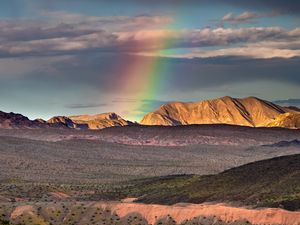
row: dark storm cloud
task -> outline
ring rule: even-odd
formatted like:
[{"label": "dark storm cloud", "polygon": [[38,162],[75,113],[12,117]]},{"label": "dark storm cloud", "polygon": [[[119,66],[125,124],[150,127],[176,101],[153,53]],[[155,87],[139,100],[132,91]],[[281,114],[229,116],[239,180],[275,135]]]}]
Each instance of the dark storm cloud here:
[{"label": "dark storm cloud", "polygon": [[[218,87],[228,84],[235,84],[256,81],[274,81],[287,83],[300,86],[300,78],[299,74],[300,68],[300,58],[280,59],[253,59],[241,57],[212,57],[214,58],[199,59],[201,58],[189,59],[161,58],[159,61],[161,66],[168,69],[165,73],[160,75],[166,77],[168,81],[163,84],[163,88],[167,91],[171,90],[186,91],[198,90],[200,88]],[[151,57],[133,56],[114,54],[89,54],[87,55],[79,55],[70,59],[65,60],[52,66],[56,71],[58,77],[60,77],[59,82],[67,85],[70,79],[73,84],[78,84],[107,93],[122,94],[120,90],[116,87],[123,85],[117,81],[123,81],[129,78],[130,74],[127,73],[125,69],[133,65],[145,62],[145,58],[151,61]],[[124,101],[124,99],[118,99],[114,101]],[[128,99],[125,101],[134,101],[134,99]]]},{"label": "dark storm cloud", "polygon": [[[280,58],[268,59],[254,59],[243,57],[212,57],[208,58],[181,59],[177,58],[160,58],[159,63],[162,68],[167,68],[161,76],[165,76],[163,80],[167,80],[162,86],[166,92],[171,90],[184,91],[189,91],[198,90],[202,88],[216,88],[228,84],[235,84],[256,81],[271,81],[287,83],[287,84],[300,86],[300,57],[284,59]],[[9,76],[9,79],[16,84],[20,82],[20,86],[37,86],[37,87],[56,90],[78,90],[79,93],[84,90],[97,90],[98,93],[112,94],[121,96],[128,93],[123,93],[122,86],[130,76],[127,69],[144,63],[148,60],[153,61],[152,57],[137,56],[122,54],[110,54],[88,53],[58,60],[48,65],[44,65],[32,72],[28,71],[27,74],[20,75],[13,80],[13,76]],[[124,99],[115,99],[115,101],[125,101]],[[134,101],[136,99],[126,99],[126,101]],[[133,94],[135,90],[127,90]],[[144,77],[144,74],[139,75]]]},{"label": "dark storm cloud", "polygon": [[[202,88],[219,87],[228,84],[234,84],[257,81],[274,81],[287,83],[300,86],[300,78],[298,72],[300,68],[300,58],[286,59],[254,59],[239,57],[212,57],[214,58],[200,59],[194,59],[188,60],[178,59],[172,62],[172,72],[172,78],[168,84],[170,88],[173,86],[184,91],[187,90]],[[183,79],[183,74],[185,74]]]},{"label": "dark storm cloud", "polygon": [[245,0],[229,0],[225,2],[227,2],[234,5],[256,9],[266,8],[272,10],[276,10],[274,11],[290,14],[296,14],[300,15],[300,2],[296,0],[270,0],[253,0],[249,1]]},{"label": "dark storm cloud", "polygon": [[[154,0],[150,1],[146,0],[125,0],[125,1],[133,3],[138,4],[140,3],[149,5],[153,4],[172,5],[173,7],[177,5],[190,5],[195,7],[203,4],[218,5],[216,4],[225,5],[233,5],[237,6],[250,8],[255,9],[261,9],[263,8],[271,10],[275,10],[281,12],[287,13],[300,14],[300,2],[296,0],[225,0],[227,1],[221,0],[184,0],[186,1],[178,0]],[[98,2],[103,2],[102,0],[98,0]]]}]

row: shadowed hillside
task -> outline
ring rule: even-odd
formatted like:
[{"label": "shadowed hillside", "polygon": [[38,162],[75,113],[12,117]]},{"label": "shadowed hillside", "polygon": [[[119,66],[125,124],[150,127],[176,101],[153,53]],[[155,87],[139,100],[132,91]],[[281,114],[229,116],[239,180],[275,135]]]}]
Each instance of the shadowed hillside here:
[{"label": "shadowed hillside", "polygon": [[291,210],[300,210],[300,155],[291,155],[252,163],[225,171],[217,175],[205,176],[188,175],[176,176],[162,177],[137,181],[131,188],[128,193],[135,193],[139,202],[149,203],[170,204],[174,204],[179,202],[200,203],[210,201],[224,202],[225,201],[234,202],[259,206],[282,207]]}]

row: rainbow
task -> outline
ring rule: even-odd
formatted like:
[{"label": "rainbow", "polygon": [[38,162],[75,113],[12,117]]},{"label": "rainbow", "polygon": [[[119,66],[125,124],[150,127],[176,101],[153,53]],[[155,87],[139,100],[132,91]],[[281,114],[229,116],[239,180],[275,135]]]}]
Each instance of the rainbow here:
[{"label": "rainbow", "polygon": [[[140,112],[140,115],[135,116],[135,120],[141,120],[142,113],[150,111],[154,106],[150,104],[151,100],[156,100],[160,93],[167,79],[170,70],[164,60],[161,56],[162,50],[158,50],[150,53],[155,56],[142,56],[138,57],[136,54],[131,55],[127,55],[127,57],[130,57],[129,64],[122,73],[122,78],[119,87],[119,91],[123,91],[126,93],[132,91],[139,94],[135,94],[135,99],[134,104],[127,105],[127,110],[131,112]],[[161,49],[166,49],[170,47],[175,44],[171,40],[162,35],[162,36],[158,38],[154,38],[154,40],[143,42],[143,46],[157,46]],[[174,23],[170,23],[164,28],[171,32],[174,28]],[[139,45],[137,48],[141,46]]]}]

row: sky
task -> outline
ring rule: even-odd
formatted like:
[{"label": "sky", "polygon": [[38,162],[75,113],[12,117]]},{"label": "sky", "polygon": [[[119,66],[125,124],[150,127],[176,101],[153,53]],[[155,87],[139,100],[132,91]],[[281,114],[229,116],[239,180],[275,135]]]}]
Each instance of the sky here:
[{"label": "sky", "polygon": [[300,2],[293,0],[163,0],[3,0],[0,4],[0,111],[17,112],[32,118],[48,119],[53,116],[62,115],[95,114],[107,112],[114,112],[129,120],[138,121],[147,113],[166,103],[174,101],[197,101],[227,96],[242,98],[250,95],[285,105],[300,105]]}]

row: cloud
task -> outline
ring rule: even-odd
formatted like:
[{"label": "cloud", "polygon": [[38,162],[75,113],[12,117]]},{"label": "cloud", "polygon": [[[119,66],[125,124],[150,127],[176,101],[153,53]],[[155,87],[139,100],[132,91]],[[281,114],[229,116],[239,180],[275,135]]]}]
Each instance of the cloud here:
[{"label": "cloud", "polygon": [[[217,57],[236,56],[254,58],[260,59],[283,58],[288,58],[299,57],[300,55],[300,49],[295,50],[293,49],[281,49],[277,48],[265,47],[264,46],[258,47],[255,45],[248,45],[244,46],[238,47],[213,50],[204,50],[196,49],[191,52],[192,53],[181,54],[165,55],[161,55],[162,57],[185,58],[206,58]],[[150,53],[149,56],[151,55]]]},{"label": "cloud", "polygon": [[90,16],[82,14],[63,11],[44,11],[40,14],[53,23],[57,23],[70,24],[78,28],[91,29],[107,29],[111,31],[116,30],[137,30],[141,28],[145,29],[146,28],[158,28],[170,23],[174,20],[170,16],[151,15],[146,15],[148,14],[133,16]]},{"label": "cloud", "polygon": [[287,99],[285,100],[280,100],[272,101],[276,104],[278,104],[284,106],[293,106],[300,107],[300,99]]},{"label": "cloud", "polygon": [[256,13],[252,12],[243,12],[243,13],[239,15],[235,15],[237,14],[231,12],[231,13],[226,14],[221,20],[222,22],[239,23],[246,23],[253,22],[253,19],[258,18],[260,18],[260,15]]},{"label": "cloud", "polygon": [[232,12],[231,12],[227,14],[219,21],[217,22],[224,23],[240,24],[247,23],[254,23],[255,21],[255,19],[257,19],[265,17],[273,17],[281,15],[281,14],[277,12],[267,13],[259,13],[247,11],[244,12],[238,15]]},{"label": "cloud", "polygon": [[[138,46],[137,50],[152,50],[150,49],[158,50],[167,48],[190,47],[198,47],[221,46],[233,45],[233,44],[253,42],[259,42],[265,40],[282,40],[286,39],[290,40],[300,36],[295,30],[288,31],[279,27],[253,27],[249,28],[241,28],[237,29],[231,28],[218,28],[214,29],[210,28],[183,30],[144,30],[132,32],[116,32],[117,40],[126,47],[127,46],[130,52],[130,46]],[[168,44],[164,44],[167,40]]]},{"label": "cloud", "polygon": [[[287,43],[299,40],[300,36],[300,28],[288,30],[278,27],[261,27],[241,28],[237,29],[231,28],[218,28],[214,29],[210,28],[185,30],[147,29],[141,29],[130,31],[114,31],[95,29],[80,26],[74,29],[75,25],[67,24],[60,24],[48,26],[40,25],[27,25],[23,26],[23,22],[19,21],[19,23],[13,22],[10,27],[8,22],[0,24],[2,34],[0,37],[0,57],[34,56],[65,55],[92,51],[113,52],[127,53],[159,50],[171,48],[188,48],[218,46],[228,46],[237,44],[254,43],[258,43],[264,41],[283,42]],[[143,23],[149,23],[144,21]]]},{"label": "cloud", "polygon": [[[250,1],[244,0],[229,0],[225,3],[233,5],[247,8],[252,9],[267,9],[273,11],[275,11],[281,13],[299,15],[300,13],[300,3],[299,1],[289,0],[284,1],[280,0],[262,0],[264,1],[258,0],[254,0]],[[216,0],[216,2],[221,2],[221,0]]]},{"label": "cloud", "polygon": [[[5,20],[0,21],[0,58],[19,57],[73,55],[91,52],[100,52],[126,54],[154,55],[162,52],[161,50],[181,48],[191,49],[189,54],[183,57],[203,57],[226,56],[230,55],[235,56],[244,56],[256,58],[260,57],[264,58],[281,57],[285,58],[299,56],[299,52],[300,28],[286,29],[279,27],[259,27],[225,28],[177,29],[167,29],[166,25],[173,21],[172,17],[155,15],[123,16],[89,16],[81,14],[61,11],[42,11],[42,18],[47,19],[39,21],[25,20]],[[225,15],[221,21],[232,23],[244,23],[263,16],[272,16],[266,13],[263,14],[247,11],[239,15],[231,13]],[[207,47],[215,47],[220,50],[202,50]]]},{"label": "cloud", "polygon": [[109,104],[107,103],[83,103],[85,104],[81,103],[77,103],[73,104],[68,104],[64,106],[67,108],[72,109],[76,109],[91,108],[95,108],[109,106]]},{"label": "cloud", "polygon": [[47,39],[61,38],[66,37],[64,38],[90,34],[96,31],[93,29],[82,29],[79,27],[73,27],[75,25],[62,23],[53,25],[49,24],[39,23],[41,22],[21,21],[0,21],[0,42],[8,41],[13,42],[22,41],[22,42]]},{"label": "cloud", "polygon": [[[138,53],[139,55],[150,56],[172,57],[175,58],[201,58],[229,56],[240,56],[244,57],[268,59],[269,58],[290,58],[300,56],[300,42],[298,37],[300,29],[298,28],[288,31],[280,28],[272,27],[267,28],[250,28],[228,29],[221,28],[215,29],[208,29],[200,31],[190,40],[190,45],[181,46],[186,48],[186,53],[176,53],[176,51],[171,53],[160,51],[161,52],[151,51]],[[209,46],[217,46],[219,49],[214,49],[206,50],[200,47],[206,47]]]}]

